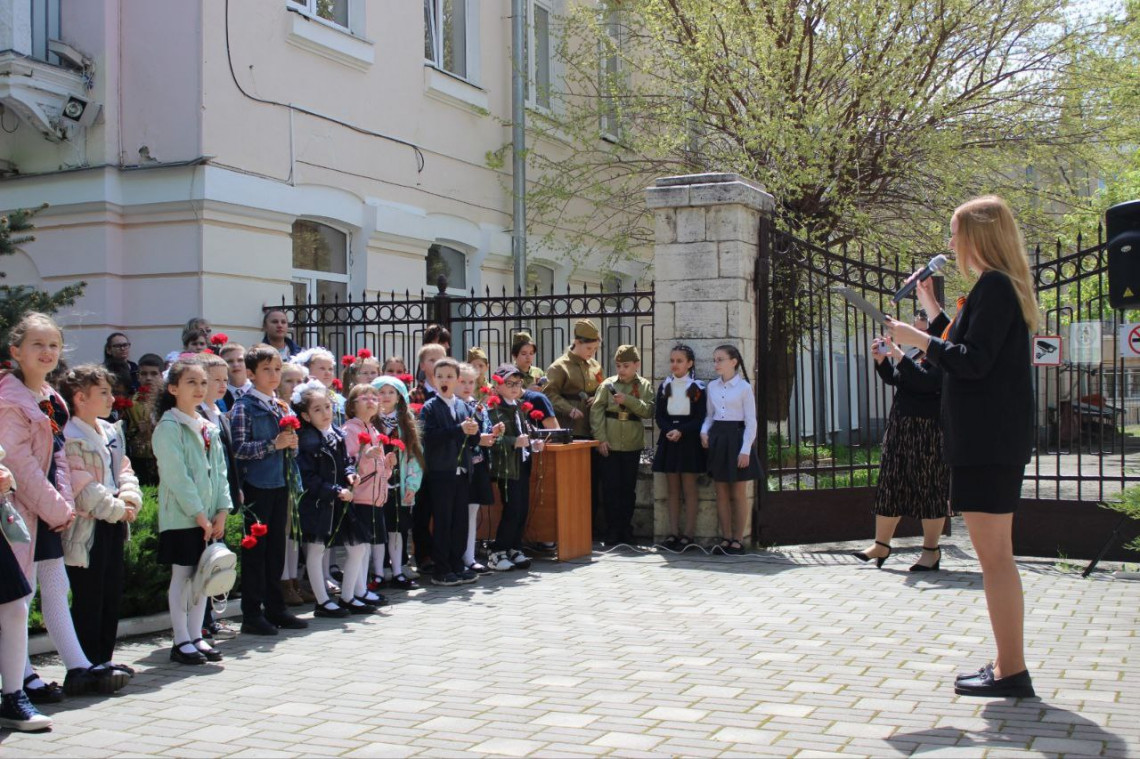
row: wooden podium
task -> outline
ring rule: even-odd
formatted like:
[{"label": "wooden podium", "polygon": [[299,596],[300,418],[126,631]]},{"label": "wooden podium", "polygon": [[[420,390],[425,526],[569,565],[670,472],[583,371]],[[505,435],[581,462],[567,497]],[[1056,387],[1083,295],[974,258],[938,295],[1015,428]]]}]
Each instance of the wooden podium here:
[{"label": "wooden podium", "polygon": [[[563,561],[590,555],[592,550],[591,479],[591,450],[599,444],[595,440],[577,440],[570,443],[548,445],[532,458],[530,507],[524,539],[529,542],[557,543],[557,560]],[[501,499],[496,487],[496,502],[485,513],[479,524],[478,539],[494,540],[501,514]]]}]

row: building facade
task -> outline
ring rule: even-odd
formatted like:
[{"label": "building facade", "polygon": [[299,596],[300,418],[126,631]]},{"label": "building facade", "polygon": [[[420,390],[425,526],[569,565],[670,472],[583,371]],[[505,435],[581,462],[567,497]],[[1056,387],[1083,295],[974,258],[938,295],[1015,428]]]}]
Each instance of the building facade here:
[{"label": "building facade", "polygon": [[[262,306],[297,298],[357,299],[391,291],[435,291],[436,274],[445,274],[452,292],[512,286],[510,167],[488,157],[509,145],[511,101],[510,1],[504,0],[1,0],[0,25],[0,209],[50,204],[38,217],[36,238],[17,259],[0,261],[10,284],[37,284],[51,290],[78,280],[87,281],[85,296],[63,319],[79,358],[96,358],[106,333],[119,328],[131,334],[134,354],[171,351],[187,318],[202,314],[233,339],[249,343],[258,338]],[[528,0],[531,108],[541,113],[558,81],[552,57],[558,9],[552,0]],[[531,246],[531,282],[543,288],[603,284],[602,263],[550,255]],[[635,263],[618,263],[608,285],[632,285],[645,271]]]}]

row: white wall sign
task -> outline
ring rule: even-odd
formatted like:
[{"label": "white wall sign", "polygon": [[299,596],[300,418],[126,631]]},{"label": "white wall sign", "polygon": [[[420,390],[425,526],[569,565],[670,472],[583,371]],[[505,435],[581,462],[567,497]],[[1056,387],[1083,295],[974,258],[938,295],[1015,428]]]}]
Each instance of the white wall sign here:
[{"label": "white wall sign", "polygon": [[1032,362],[1034,366],[1045,367],[1057,367],[1062,365],[1062,341],[1060,336],[1046,335],[1035,335],[1033,339],[1032,352]]},{"label": "white wall sign", "polygon": [[1125,358],[1140,358],[1140,324],[1128,324],[1121,327],[1119,340],[1120,350],[1120,355]]},{"label": "white wall sign", "polygon": [[1102,325],[1100,321],[1094,322],[1076,322],[1070,325],[1070,339],[1071,361],[1077,364],[1100,364],[1102,359]]}]

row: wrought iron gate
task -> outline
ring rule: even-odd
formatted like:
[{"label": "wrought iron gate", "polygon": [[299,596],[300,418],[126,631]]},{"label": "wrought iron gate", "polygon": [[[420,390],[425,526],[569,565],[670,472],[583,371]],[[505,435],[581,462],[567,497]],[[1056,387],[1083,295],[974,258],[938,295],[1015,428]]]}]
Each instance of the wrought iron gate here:
[{"label": "wrought iron gate", "polygon": [[[761,334],[756,371],[761,434],[767,461],[767,488],[759,488],[753,522],[754,538],[761,544],[846,540],[871,535],[870,508],[878,473],[878,451],[891,402],[891,390],[875,377],[870,343],[881,330],[832,289],[837,286],[851,287],[887,313],[904,320],[914,319],[916,302],[913,298],[894,307],[889,298],[920,263],[860,248],[825,248],[763,223],[756,277],[757,319]],[[1140,478],[1140,395],[1140,359],[1121,358],[1121,328],[1130,321],[1140,322],[1140,316],[1113,311],[1107,302],[1107,249],[1099,234],[1095,245],[1085,247],[1081,239],[1068,254],[1059,243],[1050,253],[1034,250],[1032,268],[1045,320],[1040,334],[1059,337],[1059,341],[1033,341],[1038,358],[1058,365],[1035,368],[1035,452],[1023,485],[1023,517],[1015,520],[1015,538],[1020,554],[1082,557],[1094,554],[1110,530],[1116,516],[1096,505]],[[918,534],[918,525],[903,524],[904,534]],[[1135,355],[1140,356],[1140,333],[1137,329]]]}]

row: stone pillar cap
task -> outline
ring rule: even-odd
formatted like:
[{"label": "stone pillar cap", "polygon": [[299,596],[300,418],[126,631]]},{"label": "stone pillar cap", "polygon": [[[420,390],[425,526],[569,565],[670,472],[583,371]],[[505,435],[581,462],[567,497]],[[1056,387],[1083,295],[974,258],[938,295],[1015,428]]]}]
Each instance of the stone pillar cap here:
[{"label": "stone pillar cap", "polygon": [[693,207],[702,207],[737,204],[762,212],[771,212],[774,208],[774,198],[758,183],[746,179],[735,173],[705,173],[659,178],[646,192],[647,204],[651,209]]}]

